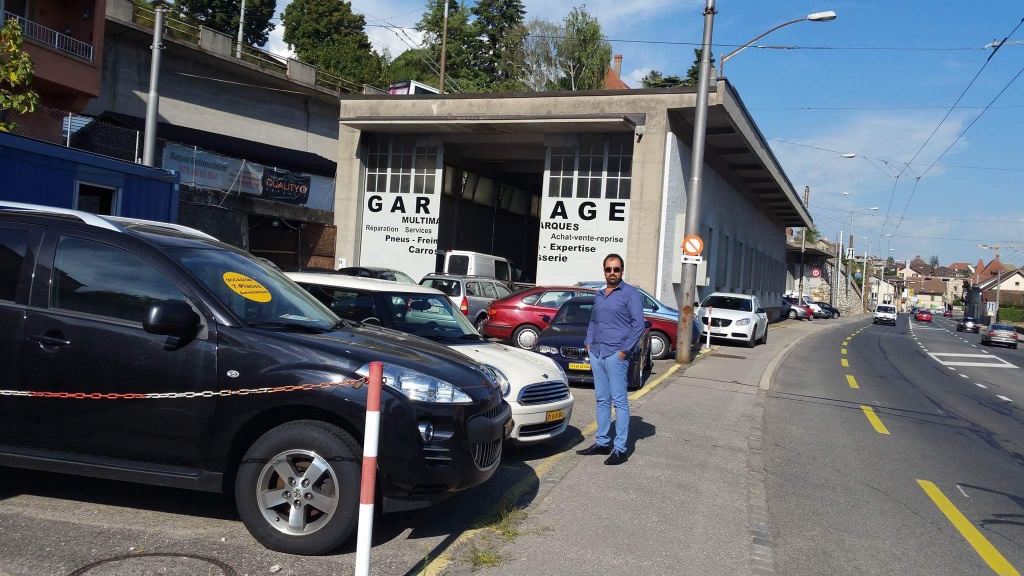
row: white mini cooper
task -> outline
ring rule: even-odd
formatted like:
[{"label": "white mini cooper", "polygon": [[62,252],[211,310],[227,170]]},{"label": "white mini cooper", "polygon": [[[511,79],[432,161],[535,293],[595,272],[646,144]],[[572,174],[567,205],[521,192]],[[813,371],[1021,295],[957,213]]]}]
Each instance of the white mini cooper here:
[{"label": "white mini cooper", "polygon": [[454,307],[443,292],[429,287],[325,273],[287,273],[288,277],[308,291],[341,318],[394,330],[438,341],[467,356],[467,362],[479,363],[493,372],[511,409],[513,424],[509,437],[522,442],[538,442],[552,438],[567,429],[574,401],[565,373],[553,360],[539,354],[489,341],[480,335],[466,317]]}]

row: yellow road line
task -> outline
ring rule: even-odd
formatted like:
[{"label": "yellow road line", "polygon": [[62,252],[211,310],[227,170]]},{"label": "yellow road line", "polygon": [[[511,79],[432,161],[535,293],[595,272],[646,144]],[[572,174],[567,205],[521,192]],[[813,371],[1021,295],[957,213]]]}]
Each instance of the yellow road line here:
[{"label": "yellow road line", "polygon": [[844,347],[848,346],[848,340],[842,343],[843,348]]},{"label": "yellow road line", "polygon": [[843,358],[842,360],[841,358],[841,363],[842,367],[849,367],[849,364],[847,359]]},{"label": "yellow road line", "polygon": [[855,389],[859,389],[859,386],[855,379],[853,375],[846,375],[846,378],[848,383],[850,387]]},{"label": "yellow road line", "polygon": [[855,335],[851,335],[851,336],[846,338],[845,341],[845,342],[849,342],[852,338]]},{"label": "yellow road line", "polygon": [[[534,470],[534,474],[525,477],[510,488],[499,501],[497,505],[492,507],[487,513],[480,516],[481,519],[487,519],[496,515],[501,510],[515,504],[526,491],[543,477],[559,462],[568,456],[575,455],[571,449],[551,456],[540,462]],[[439,576],[445,573],[453,559],[452,552],[488,528],[475,528],[465,531],[460,535],[420,571],[420,576]],[[636,391],[627,397],[631,400],[637,400],[655,388],[678,369],[681,365],[675,364],[669,368],[666,372],[640,390]],[[581,431],[582,436],[586,437],[596,432],[597,424],[594,420]]]},{"label": "yellow road line", "polygon": [[917,479],[917,482],[940,510],[995,573],[1001,576],[1021,576],[1018,572],[980,532],[950,501],[939,489],[935,484],[929,481]]},{"label": "yellow road line", "polygon": [[841,351],[843,355],[847,355],[847,348],[843,347]]},{"label": "yellow road line", "polygon": [[869,406],[862,405],[861,408],[876,431],[881,434],[889,435],[890,433],[875,413],[874,409]]}]

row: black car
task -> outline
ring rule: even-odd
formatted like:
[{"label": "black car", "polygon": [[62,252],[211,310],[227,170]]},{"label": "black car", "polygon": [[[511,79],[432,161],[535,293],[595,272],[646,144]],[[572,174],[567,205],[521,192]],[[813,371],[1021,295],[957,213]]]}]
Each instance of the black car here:
[{"label": "black car", "polygon": [[977,320],[971,317],[963,317],[956,323],[956,332],[968,332],[979,333],[980,329],[980,325]]},{"label": "black car", "polygon": [[[370,267],[361,266],[357,267],[347,267],[338,269],[337,272],[344,275],[368,278],[372,278],[410,284],[417,284],[416,281],[406,274],[398,270],[378,267]],[[312,271],[307,269],[302,271]]]},{"label": "black car", "polygon": [[[571,297],[559,309],[550,323],[540,334],[534,351],[554,359],[564,370],[570,383],[592,384],[594,380],[590,365],[589,354],[584,344],[595,300],[593,296]],[[637,346],[630,353],[630,363],[627,372],[628,389],[638,389],[642,387],[649,376],[653,365],[650,344],[650,322],[646,322],[646,327]]]},{"label": "black car", "polygon": [[823,312],[827,313],[826,317],[830,317],[834,319],[838,319],[841,315],[840,311],[836,308],[830,304],[825,302],[818,301],[814,303],[819,306]]},{"label": "black car", "polygon": [[497,469],[510,412],[487,369],[441,344],[405,334],[343,320],[286,277],[255,258],[198,231],[171,224],[104,217],[69,210],[57,215],[50,208],[14,209],[0,201],[0,385],[0,399],[0,465],[164,486],[233,494],[240,518],[253,536],[268,548],[294,554],[323,554],[339,546],[351,536],[357,523],[367,387],[361,380],[373,360],[385,363],[377,479],[385,511],[426,506],[448,493],[483,483]]}]

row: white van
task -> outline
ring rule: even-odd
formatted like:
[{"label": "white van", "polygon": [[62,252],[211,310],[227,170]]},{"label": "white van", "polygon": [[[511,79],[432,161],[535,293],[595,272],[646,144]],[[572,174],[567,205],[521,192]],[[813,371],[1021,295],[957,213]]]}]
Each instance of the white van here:
[{"label": "white van", "polygon": [[479,276],[494,278],[510,283],[516,280],[511,263],[503,257],[468,251],[456,250],[446,250],[444,254],[443,267],[441,271],[449,274]]}]

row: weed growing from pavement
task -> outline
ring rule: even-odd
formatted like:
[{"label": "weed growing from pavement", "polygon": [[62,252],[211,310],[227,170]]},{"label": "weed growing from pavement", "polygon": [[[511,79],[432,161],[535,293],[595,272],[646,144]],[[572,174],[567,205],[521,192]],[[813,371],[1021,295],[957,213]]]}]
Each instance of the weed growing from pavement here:
[{"label": "weed growing from pavement", "polygon": [[522,507],[508,509],[503,509],[499,514],[499,519],[495,522],[494,527],[501,535],[503,540],[510,542],[520,535],[519,527],[526,518],[526,512]]},{"label": "weed growing from pavement", "polygon": [[488,549],[482,550],[478,548],[476,543],[474,541],[470,548],[469,554],[471,563],[474,569],[485,567],[494,567],[500,564],[500,558],[496,552]]}]

